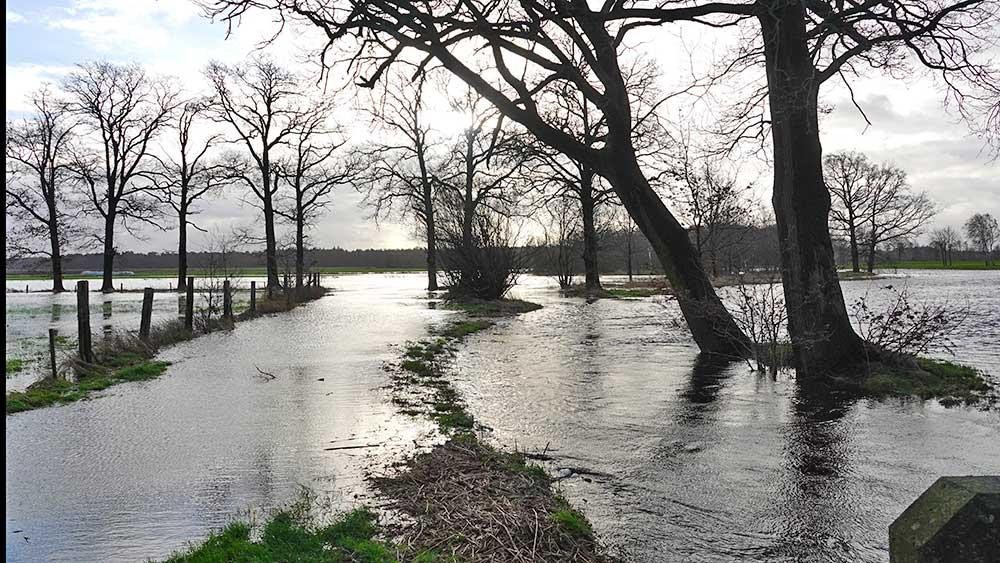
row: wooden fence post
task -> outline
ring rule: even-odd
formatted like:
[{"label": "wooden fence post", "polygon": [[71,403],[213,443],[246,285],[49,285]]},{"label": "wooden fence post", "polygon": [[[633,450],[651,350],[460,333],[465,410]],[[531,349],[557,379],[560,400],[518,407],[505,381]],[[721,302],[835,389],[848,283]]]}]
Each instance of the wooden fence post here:
[{"label": "wooden fence post", "polygon": [[194,277],[187,277],[186,297],[184,325],[189,332],[193,330],[194,295]]},{"label": "wooden fence post", "polygon": [[250,302],[249,309],[251,316],[256,314],[256,282],[251,280],[250,285]]},{"label": "wooden fence post", "polygon": [[231,285],[229,280],[225,280],[223,284],[223,317],[227,319],[232,320],[233,315],[232,310],[232,304]]},{"label": "wooden fence post", "polygon": [[144,293],[141,314],[141,319],[140,323],[139,336],[142,341],[148,341],[150,334],[152,309],[154,294],[153,288],[148,287],[144,289]]},{"label": "wooden fence post", "polygon": [[58,375],[56,359],[56,342],[58,333],[57,329],[49,328],[49,343],[50,361],[52,378],[56,379]]},{"label": "wooden fence post", "polygon": [[91,336],[89,301],[89,282],[85,280],[79,280],[76,288],[77,298],[78,335],[79,355],[81,360],[87,363],[93,363],[93,356]]}]

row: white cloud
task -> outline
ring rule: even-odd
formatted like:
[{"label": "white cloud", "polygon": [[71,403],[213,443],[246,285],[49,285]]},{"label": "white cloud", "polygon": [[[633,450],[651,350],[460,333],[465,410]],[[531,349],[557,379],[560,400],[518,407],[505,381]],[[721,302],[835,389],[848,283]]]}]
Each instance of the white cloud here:
[{"label": "white cloud", "polygon": [[6,10],[5,20],[7,25],[11,25],[25,22],[26,18],[22,15],[14,11],[10,10]]}]

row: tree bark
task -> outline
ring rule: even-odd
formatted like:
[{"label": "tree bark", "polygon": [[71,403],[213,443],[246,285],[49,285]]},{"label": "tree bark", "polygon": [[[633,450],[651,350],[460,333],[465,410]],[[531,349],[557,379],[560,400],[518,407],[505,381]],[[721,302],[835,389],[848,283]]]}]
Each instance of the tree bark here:
[{"label": "tree bark", "polygon": [[270,172],[262,173],[263,187],[263,196],[262,200],[265,225],[265,256],[267,275],[267,284],[268,296],[272,295],[274,290],[281,287],[278,275],[278,267],[276,251],[276,239],[273,201],[271,187]]},{"label": "tree bark", "polygon": [[852,265],[852,271],[856,273],[860,272],[860,264],[859,251],[856,230],[856,226],[852,223],[849,227],[849,238],[851,255]]},{"label": "tree bark", "polygon": [[52,289],[52,293],[60,293],[65,291],[63,280],[63,276],[61,258],[61,252],[58,227],[58,221],[55,207],[53,204],[50,208],[50,223],[49,227],[50,243],[50,252],[53,284]]},{"label": "tree bark", "polygon": [[831,200],[823,180],[822,151],[819,136],[817,98],[819,85],[807,46],[804,9],[802,3],[774,0],[759,17],[764,37],[774,159],[774,179],[773,198],[782,262],[782,277],[789,318],[788,324],[798,373],[808,375],[841,369],[865,359],[864,343],[851,326],[837,275],[828,223]]},{"label": "tree bark", "polygon": [[612,138],[604,168],[608,173],[608,178],[629,214],[652,245],[674,290],[682,312],[694,339],[703,353],[734,358],[745,357],[751,348],[750,342],[721,302],[712,285],[691,242],[687,231],[668,210],[642,173],[628,141],[614,143]]},{"label": "tree bark", "polygon": [[186,290],[186,281],[188,268],[187,253],[187,218],[186,220],[187,211],[186,207],[182,202],[178,215],[179,222],[178,245],[178,268],[177,291],[182,292]]},{"label": "tree bark", "polygon": [[296,261],[295,265],[296,281],[296,289],[302,289],[304,280],[304,221],[301,200],[298,204],[296,220]]},{"label": "tree bark", "polygon": [[114,256],[115,252],[114,243],[114,234],[115,210],[117,203],[113,204],[109,203],[107,217],[105,218],[102,284],[101,291],[104,293],[114,293],[113,278]]},{"label": "tree bark", "polygon": [[431,185],[425,184],[423,192],[423,199],[427,249],[426,256],[428,283],[428,291],[438,291],[437,276],[437,263],[435,221],[432,190]]},{"label": "tree bark", "polygon": [[598,245],[595,221],[595,211],[596,205],[593,192],[593,172],[589,170],[581,170],[580,198],[583,227],[583,257],[585,277],[585,286],[587,291],[593,291],[601,289],[598,262]]}]

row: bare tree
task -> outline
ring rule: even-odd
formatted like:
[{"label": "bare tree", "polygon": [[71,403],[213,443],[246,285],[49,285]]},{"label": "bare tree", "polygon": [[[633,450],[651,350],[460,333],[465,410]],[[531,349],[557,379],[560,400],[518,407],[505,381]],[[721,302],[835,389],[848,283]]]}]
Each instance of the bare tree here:
[{"label": "bare tree", "polygon": [[751,187],[739,184],[736,174],[726,173],[718,163],[707,160],[699,164],[693,161],[686,150],[680,169],[681,183],[677,200],[684,206],[686,215],[694,234],[697,253],[703,260],[707,257],[711,273],[717,277],[719,273],[719,260],[720,248],[738,244],[753,226],[752,217],[752,206],[748,198]]},{"label": "bare tree", "polygon": [[294,226],[295,234],[294,250],[295,256],[295,288],[300,291],[304,284],[306,232],[327,207],[334,189],[350,183],[359,174],[360,160],[336,159],[335,154],[344,146],[345,141],[332,138],[338,132],[328,126],[329,106],[325,104],[317,104],[302,113],[300,125],[289,136],[290,153],[279,168],[278,176],[291,188],[287,195],[275,208],[275,212]]},{"label": "bare tree", "polygon": [[209,152],[220,141],[221,135],[212,134],[199,141],[192,136],[198,131],[195,125],[199,118],[204,116],[206,110],[205,101],[192,101],[183,105],[174,124],[177,137],[176,158],[170,154],[159,158],[161,167],[153,176],[158,188],[156,194],[172,208],[177,217],[178,241],[177,291],[186,290],[188,266],[188,226],[205,232],[190,218],[198,212],[194,208],[196,202],[217,192],[227,182],[225,167],[211,159]]},{"label": "bare tree", "polygon": [[465,86],[460,93],[449,100],[452,111],[469,119],[453,147],[449,159],[440,166],[441,172],[435,179],[438,185],[438,197],[444,204],[442,211],[447,211],[445,228],[460,231],[462,243],[471,249],[475,242],[476,216],[484,209],[503,215],[509,215],[514,207],[517,194],[513,186],[516,175],[524,162],[523,156],[518,150],[517,135],[488,101],[471,88]]},{"label": "bare tree", "polygon": [[279,147],[286,145],[290,135],[302,126],[303,113],[302,86],[296,75],[265,58],[254,58],[248,64],[230,66],[217,62],[210,63],[205,72],[213,87],[212,116],[216,121],[228,124],[236,135],[235,142],[244,145],[254,165],[254,174],[242,173],[236,176],[248,189],[263,213],[265,233],[265,258],[267,274],[267,286],[269,294],[281,286],[278,275],[277,248],[275,225],[275,195],[280,185],[279,176],[274,169]]},{"label": "bare tree", "polygon": [[437,150],[439,143],[432,135],[430,124],[425,118],[424,94],[425,80],[422,76],[413,82],[397,76],[387,80],[380,100],[376,100],[372,111],[373,119],[391,139],[361,149],[361,153],[366,162],[365,170],[356,183],[365,195],[365,203],[372,207],[376,219],[386,216],[394,210],[417,219],[426,240],[426,258],[429,292],[438,290],[437,271],[438,267],[435,207],[435,185],[433,171],[440,156]]},{"label": "bare tree", "polygon": [[572,286],[575,271],[578,248],[581,237],[581,214],[576,207],[578,203],[574,198],[564,197],[549,200],[544,209],[544,215],[539,219],[544,235],[543,241],[546,267],[551,268],[561,289],[568,289]]},{"label": "bare tree", "polygon": [[78,232],[78,225],[73,222],[67,208],[71,190],[67,189],[73,180],[71,173],[71,144],[74,138],[74,126],[65,103],[54,96],[47,85],[30,95],[34,111],[30,116],[18,122],[8,122],[6,129],[6,145],[7,175],[5,186],[6,213],[12,220],[13,230],[7,232],[8,246],[16,256],[43,254],[49,258],[52,272],[52,292],[63,292],[62,251]]},{"label": "bare tree", "polygon": [[919,233],[936,212],[934,205],[925,193],[912,193],[908,184],[905,172],[891,165],[871,167],[866,177],[868,196],[868,203],[863,220],[867,258],[867,272],[873,273],[878,246],[903,240]]},{"label": "bare tree", "polygon": [[[543,142],[575,160],[594,163],[597,173],[606,178],[655,250],[678,295],[679,303],[696,342],[705,353],[733,356],[744,354],[746,339],[724,307],[700,263],[685,230],[660,199],[639,164],[640,152],[632,141],[633,131],[655,116],[657,106],[630,94],[618,52],[629,33],[643,26],[641,22],[616,23],[615,3],[595,10],[582,0],[554,3],[530,0],[515,4],[471,1],[449,4],[401,1],[355,4],[349,9],[325,2],[294,0],[215,0],[208,11],[232,23],[251,8],[276,9],[280,17],[302,19],[324,31],[331,42],[322,52],[325,57],[331,47],[350,47],[350,67],[363,86],[374,86],[395,63],[407,60],[404,52],[418,51],[420,69],[436,62],[488,100],[503,116],[520,124]],[[542,102],[556,93],[562,83],[578,90],[602,113],[607,130],[599,147],[590,147],[573,136],[572,129],[545,118]],[[576,66],[579,59],[586,63],[586,73]]]},{"label": "bare tree", "polygon": [[931,245],[939,250],[941,256],[942,264],[948,266],[952,266],[952,257],[953,251],[960,248],[963,241],[962,240],[960,234],[950,226],[933,231],[931,237]]},{"label": "bare tree", "polygon": [[975,245],[978,250],[983,253],[986,266],[991,264],[991,257],[1000,237],[1000,222],[989,213],[976,213],[966,222],[965,227],[966,234],[970,242]]},{"label": "bare tree", "polygon": [[616,214],[616,224],[624,239],[624,245],[626,265],[626,271],[629,283],[633,281],[633,259],[635,251],[635,247],[638,237],[638,228],[627,212]]},{"label": "bare tree", "polygon": [[84,63],[66,78],[63,86],[69,97],[68,107],[80,117],[83,125],[90,128],[98,147],[96,152],[80,156],[74,166],[79,177],[87,186],[87,196],[94,209],[104,221],[103,235],[99,237],[104,249],[102,291],[106,293],[114,292],[113,278],[114,258],[116,254],[115,228],[119,223],[132,234],[135,223],[157,226],[154,220],[159,214],[158,203],[150,194],[155,188],[149,176],[155,162],[150,153],[150,143],[164,128],[179,103],[178,91],[168,79],[150,76],[138,65],[118,65],[106,62]]},{"label": "bare tree", "polygon": [[873,165],[864,154],[853,152],[841,152],[828,155],[824,158],[824,177],[832,198],[830,221],[832,231],[847,238],[850,249],[853,272],[860,272],[860,232],[870,199],[871,194],[865,181]]}]

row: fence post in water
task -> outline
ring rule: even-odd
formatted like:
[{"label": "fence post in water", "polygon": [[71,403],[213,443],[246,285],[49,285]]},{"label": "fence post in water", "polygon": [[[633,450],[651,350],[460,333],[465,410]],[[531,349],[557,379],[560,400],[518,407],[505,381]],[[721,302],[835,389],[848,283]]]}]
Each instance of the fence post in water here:
[{"label": "fence post in water", "polygon": [[232,320],[233,315],[232,310],[232,304],[231,285],[228,279],[223,282],[223,317],[226,319]]},{"label": "fence post in water", "polygon": [[189,331],[193,330],[194,295],[194,277],[188,277],[187,280],[185,309],[184,326]]},{"label": "fence post in water", "polygon": [[139,336],[142,341],[148,341],[150,334],[152,309],[154,294],[153,288],[149,287],[144,289],[143,303],[142,304]]},{"label": "fence post in water", "polygon": [[79,356],[81,360],[87,363],[93,363],[93,356],[91,340],[90,314],[89,305],[89,282],[85,280],[79,280],[76,287],[77,299],[78,335]]},{"label": "fence post in water", "polygon": [[56,380],[58,373],[57,374],[56,352],[56,342],[58,333],[57,329],[49,328],[49,343],[50,361],[52,378]]},{"label": "fence post in water", "polygon": [[250,285],[250,299],[249,310],[251,316],[255,315],[256,311],[256,282],[251,280]]}]

